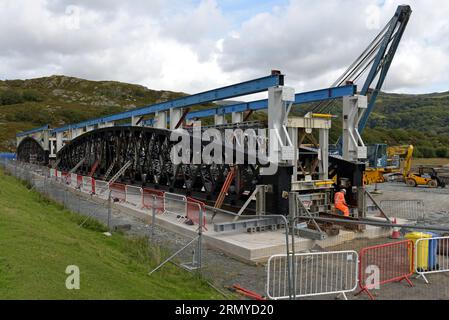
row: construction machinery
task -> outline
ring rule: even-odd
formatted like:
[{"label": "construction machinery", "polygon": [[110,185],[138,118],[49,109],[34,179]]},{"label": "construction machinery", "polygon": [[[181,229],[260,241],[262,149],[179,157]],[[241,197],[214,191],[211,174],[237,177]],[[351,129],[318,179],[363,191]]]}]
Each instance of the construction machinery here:
[{"label": "construction machinery", "polygon": [[[445,179],[442,178],[443,173],[435,168],[423,166],[420,167],[418,173],[412,173],[412,163],[414,148],[411,144],[408,148],[407,155],[405,159],[403,171],[403,176],[406,184],[411,187],[426,186],[432,188],[436,188],[440,187],[444,188],[446,186]],[[441,177],[438,176],[441,175]]]}]

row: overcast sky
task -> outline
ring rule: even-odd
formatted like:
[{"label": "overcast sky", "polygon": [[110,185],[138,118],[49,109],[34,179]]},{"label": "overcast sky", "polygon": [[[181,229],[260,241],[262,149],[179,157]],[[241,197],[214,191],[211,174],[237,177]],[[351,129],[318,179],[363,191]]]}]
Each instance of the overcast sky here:
[{"label": "overcast sky", "polygon": [[[397,6],[406,0],[241,0],[77,0],[0,0],[0,79],[32,78],[60,74],[95,80],[112,80],[141,84],[153,89],[163,89],[193,93],[268,75],[271,69],[281,69],[286,75],[287,85],[295,87],[298,92],[330,86],[334,81],[364,49],[393,15]],[[449,1],[435,0],[408,0],[414,12],[384,88],[388,92],[424,93],[449,90]]]}]

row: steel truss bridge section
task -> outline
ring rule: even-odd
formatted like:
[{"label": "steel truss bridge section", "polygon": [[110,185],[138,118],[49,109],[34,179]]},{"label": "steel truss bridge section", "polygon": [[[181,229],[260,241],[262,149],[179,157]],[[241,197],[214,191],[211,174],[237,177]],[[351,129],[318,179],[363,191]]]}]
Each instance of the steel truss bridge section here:
[{"label": "steel truss bridge section", "polygon": [[[233,165],[225,164],[184,164],[176,165],[172,162],[171,155],[173,148],[178,142],[171,141],[171,130],[140,127],[110,127],[89,132],[73,140],[60,151],[57,156],[60,161],[58,168],[59,170],[68,172],[81,163],[76,173],[86,175],[90,172],[93,166],[97,165],[94,178],[103,179],[109,168],[113,167],[111,175],[115,175],[129,160],[133,164],[125,171],[121,179],[124,182],[194,196],[201,195],[200,198],[210,201],[215,201]],[[237,165],[237,174],[230,189],[227,204],[236,205],[242,201],[244,202],[260,183],[259,171],[262,166],[258,164],[249,164],[247,151],[244,152],[244,164]],[[261,128],[259,123],[250,123],[247,128]],[[223,144],[222,153],[222,159],[225,159],[226,148]],[[201,146],[202,150],[211,142],[203,142]],[[228,127],[216,127],[224,134],[223,129]],[[191,146],[193,145],[193,138],[190,134]],[[236,158],[235,147],[232,154]],[[245,139],[246,151],[248,141]]]},{"label": "steel truss bridge section", "polygon": [[40,165],[46,165],[48,162],[48,153],[43,149],[42,145],[38,143],[35,139],[28,137],[22,140],[18,147],[17,152],[17,160],[23,162],[35,164]]}]

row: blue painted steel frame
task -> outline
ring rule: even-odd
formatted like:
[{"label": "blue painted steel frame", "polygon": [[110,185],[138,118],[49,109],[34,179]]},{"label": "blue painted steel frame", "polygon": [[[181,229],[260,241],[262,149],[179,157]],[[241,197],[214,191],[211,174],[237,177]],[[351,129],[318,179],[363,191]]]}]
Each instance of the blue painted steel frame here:
[{"label": "blue painted steel frame", "polygon": [[16,137],[23,137],[44,131],[49,130],[51,126],[47,125],[45,126],[31,130],[25,132],[21,132],[17,134],[16,133]]},{"label": "blue painted steel frame", "polygon": [[[353,85],[347,85],[340,87],[330,88],[297,94],[295,97],[295,105],[297,105],[334,99],[355,95],[357,91],[357,86]],[[189,113],[186,117],[186,119],[197,119],[219,115],[224,115],[231,114],[234,112],[240,112],[264,110],[268,108],[268,100],[261,100],[257,101],[210,109],[197,111]]]},{"label": "blue painted steel frame", "polygon": [[67,131],[73,129],[77,129],[102,123],[119,121],[133,117],[138,117],[158,112],[167,111],[171,109],[182,108],[200,104],[212,102],[227,99],[248,95],[265,91],[272,87],[284,85],[284,75],[272,75],[270,76],[261,78],[233,85],[185,97],[170,101],[148,106],[122,113],[92,120],[76,124],[54,129],[51,133],[58,133]]}]

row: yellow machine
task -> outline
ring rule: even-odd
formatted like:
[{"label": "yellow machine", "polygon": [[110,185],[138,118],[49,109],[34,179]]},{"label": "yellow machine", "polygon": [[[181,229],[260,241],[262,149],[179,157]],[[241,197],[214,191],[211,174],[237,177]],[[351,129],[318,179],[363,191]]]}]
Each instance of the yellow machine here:
[{"label": "yellow machine", "polygon": [[390,174],[401,173],[401,156],[403,159],[406,155],[409,146],[401,147],[389,147],[385,144],[376,144],[368,146],[368,155],[369,166],[366,170],[364,174],[364,181],[366,185],[386,182],[385,175]]},{"label": "yellow machine", "polygon": [[425,172],[425,168],[420,168],[420,173],[412,173],[412,161],[414,149],[414,146],[410,145],[407,151],[407,155],[405,159],[403,171],[403,176],[407,185],[411,187],[424,186],[428,186],[432,188],[437,188],[439,185],[438,181],[430,174]]}]

